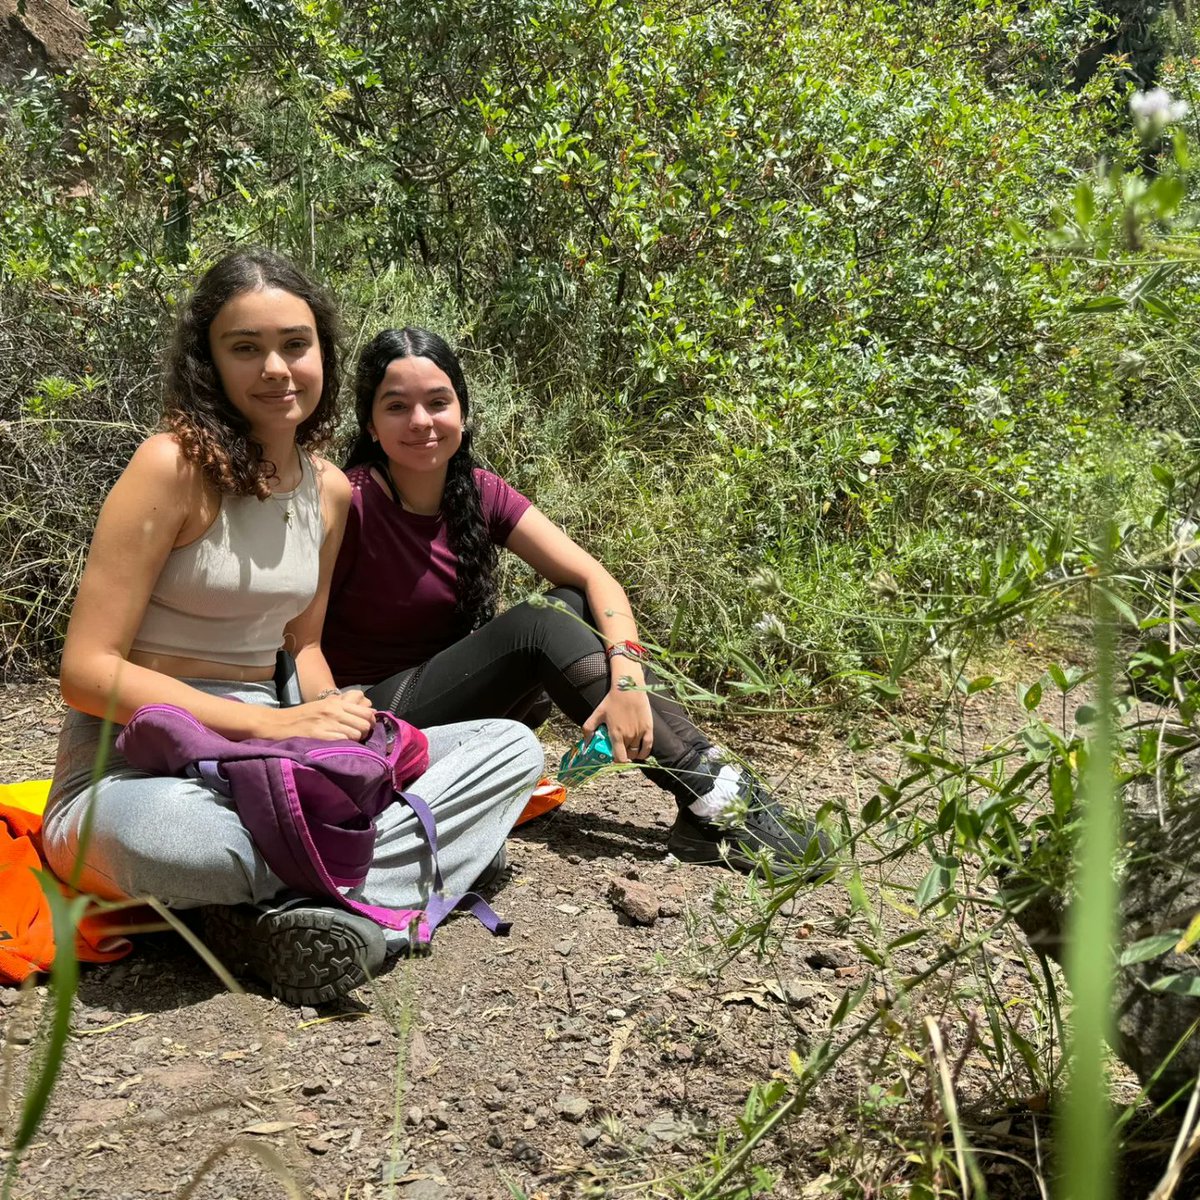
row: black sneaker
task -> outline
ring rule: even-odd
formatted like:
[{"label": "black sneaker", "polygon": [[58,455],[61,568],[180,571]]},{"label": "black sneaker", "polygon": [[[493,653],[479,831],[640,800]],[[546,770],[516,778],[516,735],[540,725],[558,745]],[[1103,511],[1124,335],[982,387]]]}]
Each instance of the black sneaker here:
[{"label": "black sneaker", "polygon": [[218,958],[235,973],[242,970],[270,986],[273,995],[294,1006],[318,1006],[345,996],[377,973],[388,955],[384,931],[369,918],[315,902],[265,909],[247,905],[207,907],[203,912],[201,937]]},{"label": "black sneaker", "polygon": [[680,808],[668,840],[668,851],[680,861],[727,866],[747,874],[759,867],[759,856],[765,851],[770,857],[772,870],[776,875],[786,877],[800,874],[813,879],[824,873],[833,847],[827,835],[809,820],[793,821],[786,817],[780,805],[761,785],[744,773],[738,799],[731,805],[732,813],[743,814],[743,823],[727,823],[701,819],[686,808]]}]

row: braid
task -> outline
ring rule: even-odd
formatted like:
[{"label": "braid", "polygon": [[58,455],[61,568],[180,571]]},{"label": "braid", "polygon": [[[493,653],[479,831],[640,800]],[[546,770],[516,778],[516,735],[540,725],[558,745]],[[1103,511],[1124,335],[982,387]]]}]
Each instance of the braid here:
[{"label": "braid", "polygon": [[496,613],[498,552],[485,528],[479,487],[474,476],[475,463],[471,451],[472,433],[465,430],[460,448],[449,462],[441,507],[446,521],[448,543],[458,559],[455,615],[466,633],[478,628],[493,618]]}]

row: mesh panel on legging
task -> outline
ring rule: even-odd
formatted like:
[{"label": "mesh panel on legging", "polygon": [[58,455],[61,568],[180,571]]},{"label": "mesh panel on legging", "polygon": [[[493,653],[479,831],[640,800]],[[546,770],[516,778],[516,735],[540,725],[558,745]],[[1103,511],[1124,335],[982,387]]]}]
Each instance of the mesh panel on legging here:
[{"label": "mesh panel on legging", "polygon": [[597,651],[567,665],[563,670],[563,674],[569,684],[578,690],[601,681],[607,683],[608,669],[604,653]]}]

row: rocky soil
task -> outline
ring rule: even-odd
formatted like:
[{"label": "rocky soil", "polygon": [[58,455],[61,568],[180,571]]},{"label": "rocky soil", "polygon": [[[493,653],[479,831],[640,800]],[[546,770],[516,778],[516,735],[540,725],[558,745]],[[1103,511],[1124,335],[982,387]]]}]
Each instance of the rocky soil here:
[{"label": "rocky soil", "polygon": [[[897,951],[888,976],[859,953],[864,919],[852,907],[848,864],[829,882],[799,891],[751,948],[730,954],[724,942],[737,929],[761,924],[767,895],[728,871],[668,862],[665,847],[674,801],[635,773],[598,778],[573,791],[566,806],[516,831],[493,904],[515,924],[509,939],[494,939],[472,920],[458,918],[440,932],[428,959],[401,961],[336,1011],[295,1010],[273,1001],[254,986],[231,994],[176,933],[141,934],[129,959],[84,971],[63,1075],[38,1138],[18,1169],[12,1196],[27,1200],[301,1196],[309,1200],[354,1200],[671,1193],[709,1160],[722,1131],[733,1145],[753,1085],[791,1076],[790,1051],[805,1055],[847,991],[866,985],[869,1004],[886,1008],[896,980],[930,968],[928,940]],[[965,995],[984,978],[1008,1000],[1010,1017],[1035,1039],[1034,994],[1019,946],[1001,937],[973,979],[960,969],[938,976],[825,1079],[814,1103],[765,1142],[755,1160],[775,1175],[775,1196],[854,1195],[910,1175],[906,1139],[937,1143],[944,1132],[924,1059],[924,1017],[934,1015],[958,1072],[962,1111],[983,1154],[992,1197],[1038,1195],[1041,1099],[1034,1093],[1017,1113],[996,1089],[996,1068],[981,1057]],[[876,747],[850,753],[845,733],[794,722],[730,724],[720,739],[754,762],[789,802],[811,811],[831,799],[856,812],[895,763],[886,727],[874,730]],[[0,779],[48,776],[61,712],[53,686],[0,689]],[[0,990],[5,1056],[0,1091],[0,1146],[37,1060],[37,1027],[47,989]],[[864,851],[858,863],[887,937],[913,926],[910,871]],[[1035,1091],[1009,1063],[1006,1093]],[[550,763],[565,749],[565,732],[545,737]]]}]

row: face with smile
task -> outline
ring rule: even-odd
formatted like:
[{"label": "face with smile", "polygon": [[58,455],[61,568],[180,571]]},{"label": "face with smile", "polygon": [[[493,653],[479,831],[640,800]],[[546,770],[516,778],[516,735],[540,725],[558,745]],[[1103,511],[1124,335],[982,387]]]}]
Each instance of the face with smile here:
[{"label": "face with smile", "polygon": [[390,462],[394,476],[399,479],[406,473],[442,473],[462,443],[463,421],[461,406],[451,381],[444,371],[428,358],[409,356],[391,361],[376,391],[368,432],[378,440]]},{"label": "face with smile", "polygon": [[290,434],[316,410],[323,387],[323,366],[314,314],[306,301],[286,290],[269,287],[237,294],[219,310],[209,329],[210,351],[226,396],[235,409],[247,419],[255,436],[265,444]]}]

